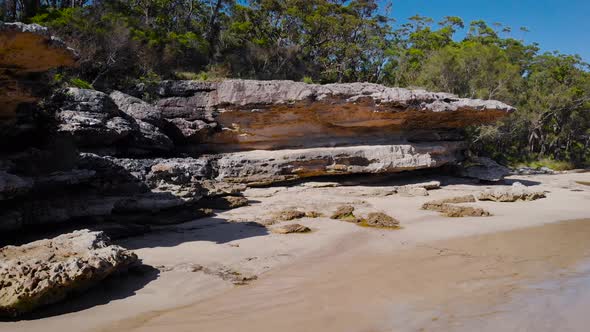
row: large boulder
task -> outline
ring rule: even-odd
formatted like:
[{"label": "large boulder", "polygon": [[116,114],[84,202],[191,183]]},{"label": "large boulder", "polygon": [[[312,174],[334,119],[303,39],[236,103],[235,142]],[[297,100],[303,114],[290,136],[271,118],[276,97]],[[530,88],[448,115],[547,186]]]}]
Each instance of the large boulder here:
[{"label": "large boulder", "polygon": [[103,233],[82,230],[58,236],[52,239],[36,241],[20,246],[7,246],[0,249],[0,316],[15,317],[32,311],[36,308],[61,301],[74,292],[80,292],[98,283],[106,277],[123,271],[138,260],[136,255],[118,246],[109,245],[109,241]]},{"label": "large boulder", "polygon": [[510,169],[502,165],[487,157],[473,157],[459,165],[459,175],[465,177],[472,178],[483,181],[492,182],[496,182],[502,180],[506,176],[510,174]]}]

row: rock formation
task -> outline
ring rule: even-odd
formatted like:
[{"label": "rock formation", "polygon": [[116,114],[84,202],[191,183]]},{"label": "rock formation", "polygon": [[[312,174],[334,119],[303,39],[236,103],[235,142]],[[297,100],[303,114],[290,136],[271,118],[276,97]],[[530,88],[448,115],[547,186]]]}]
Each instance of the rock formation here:
[{"label": "rock formation", "polygon": [[29,127],[22,124],[22,119],[30,116],[26,108],[17,109],[20,105],[33,103],[48,92],[47,85],[37,75],[55,67],[74,65],[77,54],[71,49],[66,47],[62,41],[50,35],[47,28],[34,24],[28,24],[18,23],[0,23],[0,106],[0,130],[7,131],[6,127],[9,123],[12,130],[19,129],[25,129]]},{"label": "rock formation", "polygon": [[0,316],[12,317],[29,312],[35,308],[60,301],[72,293],[81,291],[97,283],[110,275],[122,271],[137,261],[137,256],[120,247],[109,245],[108,240],[102,232],[91,232],[87,230],[83,230],[66,234],[47,240],[42,240],[19,246],[7,246],[0,249]]},{"label": "rock formation", "polygon": [[[435,168],[460,162],[466,149],[461,130],[466,126],[494,121],[510,113],[514,109],[500,102],[457,98],[451,94],[393,88],[366,83],[316,85],[289,81],[226,80],[222,82],[166,81],[153,85],[140,85],[129,91],[100,91],[71,88],[56,92],[49,100],[40,121],[44,130],[27,125],[34,132],[1,152],[0,169],[0,231],[7,236],[16,231],[35,230],[60,223],[120,224],[144,231],[140,224],[160,224],[186,221],[209,213],[208,207],[223,208],[246,204],[240,193],[248,185],[259,185],[323,175],[386,173]],[[0,136],[6,137],[23,125],[17,114],[29,103],[38,99],[36,93],[12,93],[8,83],[51,68],[74,65],[76,54],[38,25],[3,24],[0,28],[0,65],[2,72],[1,100],[11,100],[0,119]],[[426,194],[424,189],[407,194]]]},{"label": "rock formation", "polygon": [[508,187],[504,187],[491,189],[487,189],[479,193],[478,199],[484,201],[508,202],[525,201],[531,201],[543,198],[547,197],[546,196],[544,191],[539,191],[531,189],[519,182],[515,182],[512,186]]}]

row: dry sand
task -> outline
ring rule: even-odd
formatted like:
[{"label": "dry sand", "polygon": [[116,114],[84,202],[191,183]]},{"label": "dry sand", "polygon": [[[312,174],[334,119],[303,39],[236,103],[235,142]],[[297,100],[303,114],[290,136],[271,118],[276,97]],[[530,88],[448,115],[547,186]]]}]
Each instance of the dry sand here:
[{"label": "dry sand", "polygon": [[[219,214],[215,217],[162,229],[155,233],[122,241],[122,245],[132,248],[152,268],[141,274],[112,280],[82,297],[45,311],[42,318],[0,323],[0,331],[360,331],[584,331],[590,320],[585,313],[590,300],[590,264],[590,220],[555,223],[561,220],[590,218],[590,187],[575,182],[590,180],[590,173],[513,177],[548,193],[548,197],[537,201],[509,203],[479,202],[469,204],[490,210],[495,216],[480,218],[447,218],[419,208],[424,201],[480,191],[486,187],[469,184],[453,184],[431,192],[429,197],[382,196],[396,183],[317,188],[326,184],[248,190],[252,205]],[[386,212],[401,221],[403,229],[395,231],[363,228],[349,223],[322,218],[296,220],[314,231],[307,234],[272,234],[262,228],[228,220],[250,221],[266,219],[272,212],[287,208],[314,210],[328,214],[344,203],[354,205],[360,215],[376,211]],[[212,271],[224,271],[245,276],[258,275],[259,279],[245,286],[235,286],[214,275],[193,270],[197,263]]]}]

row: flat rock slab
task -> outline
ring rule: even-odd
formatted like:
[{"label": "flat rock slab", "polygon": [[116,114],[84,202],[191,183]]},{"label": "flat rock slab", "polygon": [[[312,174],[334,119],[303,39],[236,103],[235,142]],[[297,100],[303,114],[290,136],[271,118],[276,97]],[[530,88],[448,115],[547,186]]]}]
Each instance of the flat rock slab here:
[{"label": "flat rock slab", "polygon": [[501,202],[530,201],[539,199],[547,197],[544,191],[537,191],[529,188],[518,182],[516,182],[510,187],[506,187],[490,189],[485,190],[478,194],[478,199],[483,200]]},{"label": "flat rock slab", "polygon": [[394,173],[405,171],[439,167],[456,160],[457,156],[464,146],[462,142],[439,142],[430,144],[379,145],[365,146],[334,147],[264,151],[263,150],[223,154],[213,163],[218,175],[216,179],[230,182],[263,184],[325,175]]}]

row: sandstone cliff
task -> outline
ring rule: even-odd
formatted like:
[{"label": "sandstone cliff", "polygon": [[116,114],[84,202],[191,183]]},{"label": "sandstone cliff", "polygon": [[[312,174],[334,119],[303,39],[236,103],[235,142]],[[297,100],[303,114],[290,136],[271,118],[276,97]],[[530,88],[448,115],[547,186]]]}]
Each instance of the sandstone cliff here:
[{"label": "sandstone cliff", "polygon": [[[44,131],[28,125],[36,140],[25,139],[3,151],[0,166],[0,229],[4,234],[25,229],[35,230],[61,223],[123,223],[126,227],[186,221],[206,214],[207,202],[216,197],[239,195],[246,185],[265,184],[314,176],[367,173],[388,173],[433,168],[456,163],[463,159],[465,147],[462,130],[466,126],[494,121],[510,113],[514,108],[496,101],[462,99],[450,94],[394,88],[364,83],[318,85],[287,81],[226,80],[222,82],[166,81],[150,86],[141,85],[130,91],[99,91],[71,88],[56,92],[47,103],[52,106],[43,112]],[[17,49],[20,44],[27,56],[17,57],[17,50],[0,54],[0,63],[9,77],[20,77],[24,73],[74,64],[75,54],[40,27],[17,24],[0,27],[0,42]],[[22,121],[14,121],[14,111],[37,98],[33,93],[22,98],[8,94],[4,84],[1,98],[11,101],[1,117],[0,136],[7,137]],[[31,49],[39,55],[39,60],[31,59]]]}]

